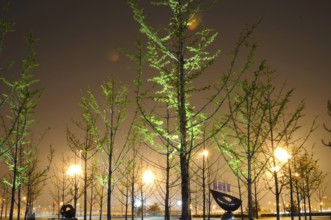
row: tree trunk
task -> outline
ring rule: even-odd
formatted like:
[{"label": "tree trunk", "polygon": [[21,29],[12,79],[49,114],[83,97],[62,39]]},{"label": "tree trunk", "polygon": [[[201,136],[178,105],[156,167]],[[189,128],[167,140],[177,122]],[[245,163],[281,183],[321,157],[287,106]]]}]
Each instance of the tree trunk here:
[{"label": "tree trunk", "polygon": [[128,220],[128,214],[129,200],[129,185],[126,185],[126,191],[125,200],[126,198],[125,203],[125,220]]},{"label": "tree trunk", "polygon": [[133,164],[132,173],[131,188],[131,220],[134,220],[134,210],[135,206],[134,208],[135,204],[135,161]]},{"label": "tree trunk", "polygon": [[60,203],[60,190],[58,190],[57,201],[57,205],[58,203],[57,208],[57,214],[59,220],[60,217],[60,208],[61,210]]},{"label": "tree trunk", "polygon": [[[87,218],[87,153],[86,148],[84,153],[83,151],[84,157],[83,157],[84,159],[84,220],[88,219]],[[88,142],[84,143],[87,144],[87,143]]]},{"label": "tree trunk", "polygon": [[309,220],[312,220],[311,203],[310,196],[311,198],[310,191],[309,181],[310,183],[309,178],[309,177],[307,174],[306,180],[307,190],[307,194],[306,192],[307,196],[308,203],[309,213]]},{"label": "tree trunk", "polygon": [[99,220],[103,219],[102,218],[102,214],[103,210],[102,206],[103,207],[104,192],[104,186],[102,186],[100,198],[100,207]]},{"label": "tree trunk", "polygon": [[280,201],[280,195],[278,181],[278,176],[277,171],[274,171],[274,175],[275,187],[276,205],[276,219],[279,220],[280,220],[280,205],[279,207]]},{"label": "tree trunk", "polygon": [[182,209],[181,220],[191,220],[190,210],[189,206],[190,206],[190,191],[189,168],[189,161],[187,145],[187,120],[186,103],[187,105],[186,98],[186,92],[185,90],[186,80],[184,68],[184,38],[183,34],[186,27],[181,19],[182,13],[181,9],[182,5],[181,0],[178,0],[179,17],[178,44],[178,78],[179,87],[178,90],[178,109],[180,141],[180,160],[181,182]]},{"label": "tree trunk", "polygon": [[77,177],[75,173],[74,175],[74,212],[75,212],[74,216],[76,217],[77,211],[77,196],[78,190]]},{"label": "tree trunk", "polygon": [[17,197],[17,219],[20,219],[21,211],[21,184],[18,184]]},{"label": "tree trunk", "polygon": [[90,211],[89,218],[90,220],[92,219],[93,209],[93,198],[94,194],[93,196],[94,191],[93,193],[94,183],[92,178],[91,184],[90,197]]},{"label": "tree trunk", "polygon": [[300,196],[298,188],[298,185],[297,180],[295,186],[296,190],[297,204],[298,214],[299,220],[301,220],[301,213],[300,200]]},{"label": "tree trunk", "polygon": [[165,214],[164,219],[166,220],[170,220],[170,207],[169,203],[170,193],[170,160],[169,162],[170,153],[168,147],[167,148],[167,156],[166,160],[167,164],[166,171],[166,180],[165,203]]},{"label": "tree trunk", "polygon": [[[164,220],[170,220],[170,155],[169,142],[168,144],[169,139],[167,139],[166,148],[167,151],[166,156],[166,174],[165,199],[165,213]],[[169,128],[169,123],[170,117],[168,108],[169,106],[168,102],[166,106],[167,118],[167,133],[170,133]]]},{"label": "tree trunk", "polygon": [[293,190],[293,186],[292,177],[291,168],[290,161],[288,162],[289,164],[289,172],[290,188],[290,208],[291,216],[291,220],[294,220],[294,205]]},{"label": "tree trunk", "polygon": [[205,159],[205,155],[203,155],[203,167],[202,172],[203,172],[202,176],[203,182],[202,181],[203,195],[203,220],[206,220],[206,187],[205,180],[206,182],[205,171],[206,164]]},{"label": "tree trunk", "polygon": [[[17,172],[17,166],[18,148],[18,143],[16,143],[15,146],[14,158],[13,163],[13,182],[11,190],[11,198],[10,207],[9,220],[13,220],[14,209],[15,201],[16,186]],[[15,138],[18,139],[18,138],[19,137]]]},{"label": "tree trunk", "polygon": [[5,218],[7,218],[8,204],[8,202],[6,202],[5,207]]},{"label": "tree trunk", "polygon": [[2,219],[3,215],[4,204],[5,200],[4,201],[5,193],[5,188],[3,191],[1,203],[1,208],[0,219]]},{"label": "tree trunk", "polygon": [[257,184],[255,181],[254,186],[254,195],[255,209],[255,218],[258,219],[259,219],[258,203],[257,188]]},{"label": "tree trunk", "polygon": [[181,177],[181,185],[182,207],[182,211],[181,220],[189,220],[191,219],[189,205],[190,207],[190,184],[189,177],[188,162],[186,158],[186,155],[181,155],[180,159]]},{"label": "tree trunk", "polygon": [[141,186],[140,190],[141,194],[141,220],[145,219],[144,218],[144,204],[143,189],[143,182],[141,182]]},{"label": "tree trunk", "polygon": [[[252,173],[251,164],[251,158],[250,151],[246,154],[248,155],[247,159],[248,163],[248,172],[247,170],[248,176],[247,181],[248,199],[248,218],[249,220],[253,220],[253,209],[252,192],[252,176],[251,171]],[[248,146],[249,149],[250,150],[250,146]]]},{"label": "tree trunk", "polygon": [[[240,181],[239,177],[237,177],[238,189],[239,195],[239,199],[242,201],[242,195]],[[241,203],[240,207],[241,213],[241,220],[244,220],[244,213],[242,203]],[[237,175],[239,175],[238,172]]]}]

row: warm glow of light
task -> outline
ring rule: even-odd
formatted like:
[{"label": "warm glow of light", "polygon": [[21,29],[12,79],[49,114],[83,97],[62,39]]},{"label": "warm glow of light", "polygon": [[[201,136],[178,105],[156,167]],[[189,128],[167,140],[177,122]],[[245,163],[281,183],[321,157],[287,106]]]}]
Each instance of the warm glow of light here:
[{"label": "warm glow of light", "polygon": [[21,198],[25,201],[26,199],[26,197]]},{"label": "warm glow of light", "polygon": [[280,168],[277,164],[276,166],[272,168],[273,173],[274,172],[278,172],[280,169]]},{"label": "warm glow of light", "polygon": [[139,207],[143,205],[142,204],[140,200],[136,200],[135,203],[135,207]]},{"label": "warm glow of light", "polygon": [[112,50],[108,51],[108,59],[113,62],[118,62],[120,58],[119,52],[115,50]]},{"label": "warm glow of light", "polygon": [[294,175],[295,177],[299,177],[300,176],[299,173],[295,173]]},{"label": "warm glow of light", "polygon": [[290,156],[286,150],[282,148],[277,148],[274,153],[274,155],[277,159],[278,160],[283,163],[286,163],[290,158]]},{"label": "warm glow of light", "polygon": [[67,171],[66,174],[71,176],[76,175],[80,175],[82,172],[81,166],[79,165],[71,165]]},{"label": "warm glow of light", "polygon": [[202,15],[200,14],[194,14],[190,16],[189,21],[187,25],[187,28],[192,31],[196,29],[197,29],[197,27],[201,24],[202,20]]},{"label": "warm glow of light", "polygon": [[152,171],[148,170],[146,170],[143,174],[142,179],[145,184],[149,184],[153,182],[154,178],[154,175]]},{"label": "warm glow of light", "polygon": [[209,152],[206,150],[205,149],[202,153],[203,156],[206,157],[207,157]]}]

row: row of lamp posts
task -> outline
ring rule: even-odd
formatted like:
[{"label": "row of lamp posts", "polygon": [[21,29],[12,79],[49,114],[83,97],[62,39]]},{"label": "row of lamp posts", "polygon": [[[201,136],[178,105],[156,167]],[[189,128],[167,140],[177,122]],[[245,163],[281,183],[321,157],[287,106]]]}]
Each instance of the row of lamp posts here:
[{"label": "row of lamp posts", "polygon": [[[288,162],[288,166],[290,182],[290,201],[291,213],[293,213],[294,209],[293,204],[294,204],[293,197],[293,187],[292,180],[291,165],[289,161],[291,157],[285,149],[281,148],[277,148],[274,153],[275,158],[278,160],[282,163],[284,163]],[[80,165],[75,164],[71,166],[70,166],[68,170],[67,171],[67,175],[72,176],[74,179],[74,209],[76,210],[77,205],[78,183],[77,176],[80,176],[82,174],[82,170]],[[154,175],[152,171],[151,170],[147,170],[142,174],[141,195],[141,204],[142,212],[141,219],[143,220],[144,212],[143,213],[144,201],[144,185],[149,185],[153,183],[154,179]],[[206,167],[207,161],[208,151],[204,149],[202,153],[203,159],[203,165],[202,169],[203,173],[203,212],[205,218],[206,196]],[[273,168],[277,171],[279,170],[279,167],[277,167]],[[293,220],[293,214],[292,214],[291,215],[291,219]]]},{"label": "row of lamp posts", "polygon": [[[76,211],[77,203],[78,197],[77,199],[78,189],[78,182],[80,182],[76,179],[82,174],[82,170],[80,165],[74,164],[69,167],[66,173],[68,175],[73,177],[74,179],[74,199],[73,197],[74,202],[75,216],[76,218]],[[144,211],[144,194],[143,189],[144,191],[144,185],[147,185],[145,186],[152,184],[154,180],[154,175],[152,171],[151,170],[147,170],[142,174],[141,191],[141,211],[142,209],[141,219],[143,220],[144,214],[143,209]]]}]

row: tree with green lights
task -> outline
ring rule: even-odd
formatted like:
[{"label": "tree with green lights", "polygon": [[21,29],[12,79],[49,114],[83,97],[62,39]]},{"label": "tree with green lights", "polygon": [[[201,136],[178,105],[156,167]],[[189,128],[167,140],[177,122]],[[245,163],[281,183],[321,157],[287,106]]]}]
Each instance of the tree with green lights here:
[{"label": "tree with green lights", "polygon": [[[21,72],[16,75],[12,70],[15,63],[13,62],[0,68],[0,80],[2,91],[0,98],[0,120],[1,125],[0,136],[0,156],[2,156],[4,163],[8,165],[11,177],[4,180],[5,185],[10,188],[11,194],[9,219],[13,219],[15,204],[17,207],[17,217],[20,218],[21,200],[21,195],[23,189],[29,194],[28,202],[32,202],[38,194],[37,191],[43,187],[38,185],[45,182],[46,172],[41,171],[36,168],[37,161],[35,148],[31,148],[31,126],[36,122],[31,118],[38,103],[41,93],[41,89],[35,89],[37,80],[32,72],[38,65],[35,58],[36,56],[34,46],[36,39],[30,35],[26,39],[29,48],[27,54],[21,63]],[[1,1],[2,11],[0,21],[0,56],[3,56],[4,49],[6,49],[5,40],[8,33],[13,32],[14,23],[6,18],[8,10],[8,1]],[[5,77],[11,74],[15,76]],[[33,180],[35,184],[31,184]]]},{"label": "tree with green lights", "polygon": [[[266,116],[267,125],[266,126],[266,131],[268,135],[265,145],[266,158],[270,158],[267,168],[268,172],[272,173],[274,184],[269,187],[270,191],[275,195],[276,210],[277,220],[281,219],[280,218],[280,196],[284,185],[279,185],[279,173],[284,166],[275,155],[277,149],[283,149],[286,143],[288,138],[293,136],[296,131],[300,128],[299,123],[303,116],[304,107],[304,103],[302,100],[296,108],[290,107],[289,106],[294,89],[286,90],[285,87],[280,87],[280,89],[276,89],[276,86],[272,85],[273,79],[269,77],[270,86],[265,97],[265,101],[268,105]],[[306,139],[310,136],[308,134],[304,140],[308,140]],[[274,78],[274,73],[269,76]],[[289,109],[294,109],[290,113]],[[310,134],[312,130],[308,133]]]},{"label": "tree with green lights", "polygon": [[222,153],[225,160],[233,172],[247,188],[248,204],[248,218],[253,220],[253,185],[258,179],[263,172],[269,160],[265,158],[264,152],[264,147],[269,134],[265,129],[267,124],[267,120],[268,104],[265,99],[266,96],[270,87],[268,80],[269,70],[263,61],[256,71],[254,71],[253,75],[242,80],[239,88],[235,97],[229,100],[229,108],[231,112],[231,123],[229,123],[215,140],[219,149]]},{"label": "tree with green lights", "polygon": [[[95,139],[95,143],[97,144],[98,151],[101,154],[103,166],[105,166],[107,171],[106,177],[107,181],[107,219],[111,219],[111,211],[112,193],[116,184],[119,180],[119,178],[115,178],[115,175],[122,163],[124,163],[125,157],[129,151],[128,143],[135,118],[135,112],[133,115],[131,123],[126,128],[123,124],[127,116],[127,110],[129,101],[128,96],[129,91],[127,85],[117,80],[109,78],[109,79],[101,84],[101,101],[98,101],[95,94],[89,90],[87,96],[83,99],[84,103],[85,109],[90,109],[83,114],[86,121],[91,129],[91,133]],[[123,138],[123,142],[118,141],[119,138]]]},{"label": "tree with green lights", "polygon": [[[6,101],[7,114],[2,121],[5,137],[7,137],[6,142],[3,142],[5,147],[2,148],[6,164],[8,165],[13,177],[11,182],[9,183],[11,190],[11,199],[9,219],[13,219],[15,200],[19,208],[20,192],[23,181],[23,173],[27,170],[27,165],[23,163],[24,157],[27,157],[29,150],[25,147],[30,144],[31,126],[36,122],[31,117],[38,103],[41,93],[41,89],[34,89],[35,85],[37,81],[32,73],[38,65],[35,59],[35,53],[34,46],[35,40],[31,35],[27,39],[29,47],[29,52],[25,59],[22,62],[22,70],[18,78],[12,81],[3,80],[10,89],[8,93],[3,93],[4,97],[9,97]],[[16,192],[18,192],[18,200],[15,199]]]},{"label": "tree with green lights", "polygon": [[[67,142],[70,148],[75,155],[75,165],[77,165],[77,158],[83,162],[82,174],[83,174],[82,180],[83,178],[83,194],[84,220],[86,220],[87,216],[87,190],[90,184],[90,175],[93,175],[88,173],[88,168],[90,165],[90,161],[94,156],[97,152],[97,147],[94,135],[93,134],[92,129],[89,124],[89,120],[95,120],[94,115],[90,110],[90,108],[88,107],[85,99],[83,99],[81,103],[83,110],[83,117],[82,122],[74,122],[74,124],[79,130],[79,135],[73,133],[71,129],[67,128],[66,133]],[[79,174],[74,174],[74,207],[76,212],[76,207],[77,201],[79,197],[77,197],[78,191],[78,183],[77,178],[80,178]]]},{"label": "tree with green lights", "polygon": [[[190,210],[189,206],[191,202],[190,193],[190,163],[193,153],[198,150],[226,124],[229,118],[220,113],[226,99],[233,90],[237,80],[247,68],[246,65],[235,74],[236,63],[241,47],[245,46],[252,32],[250,29],[242,35],[235,49],[229,71],[224,74],[220,74],[214,82],[208,82],[202,86],[203,79],[209,78],[208,69],[219,55],[219,51],[210,52],[209,47],[218,35],[210,29],[200,26],[195,29],[198,17],[202,12],[200,0],[165,0],[153,1],[154,5],[167,7],[171,13],[168,25],[164,26],[157,30],[148,25],[142,10],[135,1],[131,0],[130,5],[133,10],[135,20],[140,24],[140,32],[147,36],[147,45],[138,44],[138,55],[131,57],[138,63],[137,96],[137,104],[140,112],[147,125],[145,134],[150,134],[147,138],[162,144],[167,151],[178,160],[181,183],[182,214],[180,219],[185,220],[190,219]],[[210,133],[206,138],[202,138],[204,128],[210,128]],[[150,68],[149,75],[145,76],[145,67]],[[214,127],[213,123],[217,117],[220,122]]]},{"label": "tree with green lights", "polygon": [[[8,101],[14,94],[16,87],[7,82],[5,75],[6,72],[9,71],[12,64],[1,64],[6,66],[0,66],[0,80],[2,91],[0,98],[0,110],[1,110],[0,114],[1,126],[3,129],[0,130],[0,156],[4,154],[6,151],[5,145],[8,139],[13,132],[15,125],[18,120],[18,114],[10,121],[10,125],[7,119],[6,114],[8,110]],[[8,1],[1,7],[0,28],[0,57],[4,56],[3,52],[5,47],[4,42],[5,44],[5,39],[8,33],[13,32],[14,23],[6,18],[8,11]],[[18,112],[22,112],[22,106],[19,110]]]},{"label": "tree with green lights", "polygon": [[303,201],[303,210],[306,217],[308,212],[310,220],[312,219],[311,211],[312,211],[311,197],[321,186],[322,183],[326,176],[327,175],[323,173],[318,164],[318,159],[314,159],[314,147],[312,147],[310,151],[304,148],[301,153],[296,155],[294,167],[295,176],[294,181],[295,179],[295,190],[297,199],[298,209],[300,212],[300,205]]},{"label": "tree with green lights", "polygon": [[51,164],[53,160],[54,149],[50,148],[49,154],[47,156],[47,163],[40,169],[40,154],[37,147],[39,145],[29,144],[28,149],[29,153],[27,158],[25,159],[27,168],[24,174],[23,191],[26,196],[25,210],[24,215],[24,219],[26,219],[33,214],[34,206],[36,200],[48,182],[46,181],[50,179],[49,173]]}]

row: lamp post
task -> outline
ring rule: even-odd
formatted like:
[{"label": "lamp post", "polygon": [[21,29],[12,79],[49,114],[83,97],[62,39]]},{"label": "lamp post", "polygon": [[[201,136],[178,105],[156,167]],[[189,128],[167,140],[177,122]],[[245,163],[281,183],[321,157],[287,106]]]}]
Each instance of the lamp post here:
[{"label": "lamp post", "polygon": [[203,160],[203,164],[201,165],[203,165],[202,170],[203,174],[202,176],[203,180],[202,184],[203,190],[203,220],[205,220],[206,212],[206,182],[205,184],[206,180],[206,167],[208,152],[205,148],[202,153]]},{"label": "lamp post", "polygon": [[149,185],[153,183],[154,179],[154,175],[152,171],[151,170],[148,170],[144,171],[142,175],[141,190],[141,220],[145,219],[144,218],[144,203],[143,186],[144,184]]},{"label": "lamp post", "polygon": [[74,164],[76,165],[71,165],[67,171],[67,175],[75,177],[74,178],[74,207],[75,213],[74,217],[76,217],[76,213],[77,199],[78,183],[77,179],[77,175],[80,176],[82,172],[82,171],[81,167],[82,166]]},{"label": "lamp post", "polygon": [[[287,163],[290,158],[290,156],[287,151],[283,148],[277,147],[274,152],[274,156],[276,159],[280,164],[284,164]],[[278,174],[277,176],[278,171],[282,168],[278,165],[277,164],[274,168],[273,173],[274,173],[276,192],[276,205],[277,219],[279,219],[280,207],[279,209],[280,198],[279,200],[280,193],[278,187]]]}]

